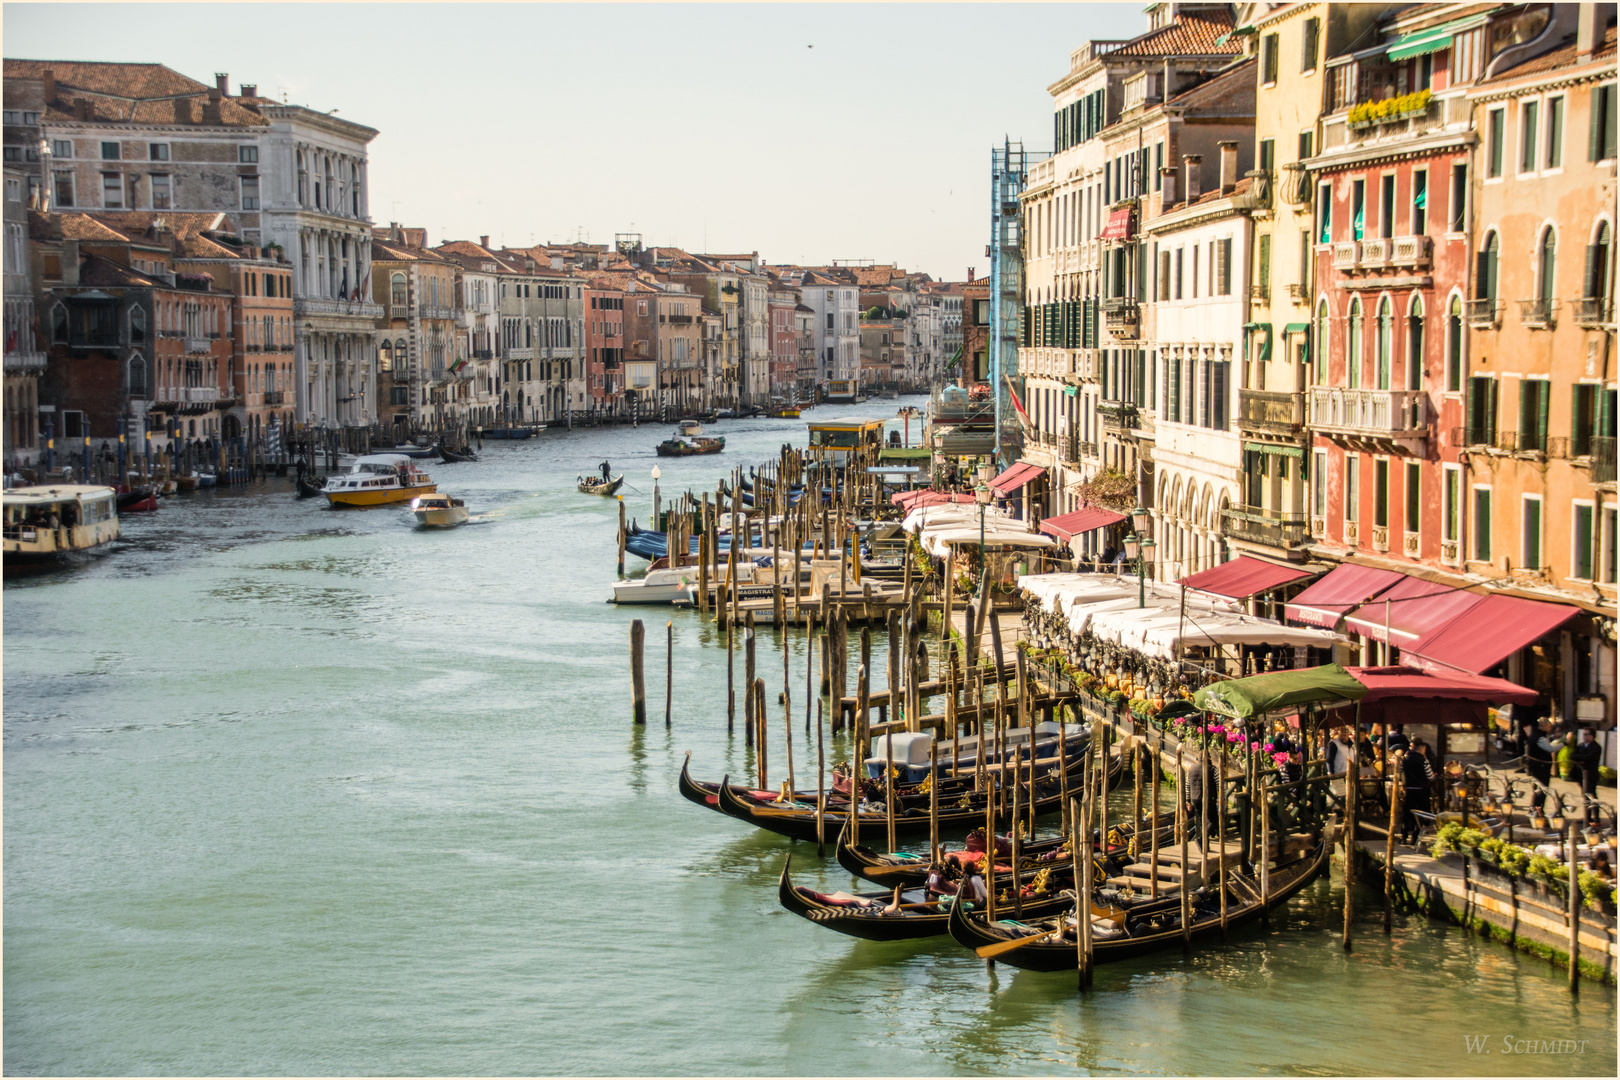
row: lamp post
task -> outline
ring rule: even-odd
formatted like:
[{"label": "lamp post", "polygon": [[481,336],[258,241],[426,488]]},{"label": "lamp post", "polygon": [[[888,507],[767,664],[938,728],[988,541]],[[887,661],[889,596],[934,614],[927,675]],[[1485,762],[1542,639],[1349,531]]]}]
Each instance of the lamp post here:
[{"label": "lamp post", "polygon": [[1139,609],[1145,607],[1145,566],[1150,560],[1156,543],[1145,535],[1150,521],[1150,514],[1139,505],[1129,513],[1135,530],[1124,539],[1126,558],[1134,562],[1139,581]]},{"label": "lamp post", "polygon": [[651,477],[653,481],[653,519],[652,526],[655,530],[660,528],[659,521],[660,501],[661,501],[658,481],[661,477],[661,469],[655,464],[651,471]]}]

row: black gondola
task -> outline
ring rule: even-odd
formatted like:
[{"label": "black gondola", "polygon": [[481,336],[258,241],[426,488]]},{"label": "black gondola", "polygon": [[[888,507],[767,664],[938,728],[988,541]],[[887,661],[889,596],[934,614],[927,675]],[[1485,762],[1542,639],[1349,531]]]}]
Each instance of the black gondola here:
[{"label": "black gondola", "polygon": [[[1031,926],[992,924],[977,913],[952,909],[947,920],[948,933],[962,946],[975,950],[1024,938],[1032,939],[1029,944],[994,955],[995,960],[1018,968],[1037,971],[1075,971],[1078,961],[1072,915],[1047,919]],[[1228,893],[1227,929],[1238,927],[1287,902],[1326,868],[1331,848],[1320,836],[1314,849],[1294,861],[1272,869],[1270,876],[1270,902],[1262,905],[1259,885],[1252,874],[1228,871]],[[1127,909],[1124,925],[1113,932],[1119,936],[1093,938],[1093,962],[1102,963],[1143,955],[1182,942],[1179,896],[1161,899]],[[1196,941],[1222,932],[1217,890],[1205,888],[1193,907],[1191,937]],[[1064,920],[1063,936],[1053,939],[1060,918]]]},{"label": "black gondola", "polygon": [[301,476],[296,479],[297,491],[297,497],[301,499],[321,496],[325,494],[324,487],[324,477],[312,480]]},{"label": "black gondola", "polygon": [[473,462],[478,461],[478,455],[468,447],[458,451],[453,451],[441,444],[438,448],[439,454],[443,461],[450,463]]}]

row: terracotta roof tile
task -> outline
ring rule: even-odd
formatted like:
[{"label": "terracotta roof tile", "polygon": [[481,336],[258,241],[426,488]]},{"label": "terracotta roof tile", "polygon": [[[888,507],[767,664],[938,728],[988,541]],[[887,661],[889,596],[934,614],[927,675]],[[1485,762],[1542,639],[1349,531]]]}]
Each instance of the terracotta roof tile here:
[{"label": "terracotta roof tile", "polygon": [[128,267],[99,256],[89,255],[80,268],[79,281],[81,286],[142,287],[152,287],[162,284]]},{"label": "terracotta roof tile", "polygon": [[1565,68],[1602,63],[1613,64],[1616,54],[1616,28],[1611,26],[1606,30],[1601,44],[1589,59],[1577,62],[1577,45],[1574,40],[1497,74],[1487,81],[1491,85],[1527,77],[1547,74]]},{"label": "terracotta roof tile", "polygon": [[1161,57],[1187,55],[1238,55],[1241,51],[1240,44],[1229,37],[1218,45],[1217,39],[1229,34],[1235,25],[1230,11],[1223,15],[1213,10],[1178,16],[1168,25],[1148,32],[1107,53],[1107,57]]}]

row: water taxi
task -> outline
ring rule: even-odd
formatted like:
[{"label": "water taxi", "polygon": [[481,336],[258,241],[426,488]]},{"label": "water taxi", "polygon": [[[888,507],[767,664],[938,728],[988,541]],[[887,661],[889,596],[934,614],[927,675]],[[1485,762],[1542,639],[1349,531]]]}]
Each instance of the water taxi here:
[{"label": "water taxi", "polygon": [[73,554],[91,550],[121,537],[115,502],[117,494],[111,487],[66,484],[54,486],[30,486],[5,490],[3,497],[3,534],[4,572],[8,574],[54,564]]},{"label": "water taxi", "polygon": [[419,524],[425,527],[448,528],[456,526],[468,520],[469,514],[463,500],[455,499],[443,494],[430,494],[416,497],[411,501],[410,506]]},{"label": "water taxi", "polygon": [[436,483],[409,458],[399,454],[377,454],[358,457],[348,472],[329,477],[324,491],[330,504],[335,507],[363,507],[404,502],[436,491]]}]

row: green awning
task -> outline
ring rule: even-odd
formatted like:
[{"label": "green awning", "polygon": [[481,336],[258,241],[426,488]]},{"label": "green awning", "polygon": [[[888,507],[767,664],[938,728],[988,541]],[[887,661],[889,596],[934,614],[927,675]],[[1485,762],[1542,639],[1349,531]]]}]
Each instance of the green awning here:
[{"label": "green awning", "polygon": [[1247,451],[1288,457],[1303,458],[1304,453],[1302,448],[1294,445],[1247,442],[1244,447]]},{"label": "green awning", "polygon": [[1283,330],[1283,334],[1286,335],[1297,333],[1309,333],[1309,323],[1300,322],[1287,324]]},{"label": "green awning", "polygon": [[1367,693],[1367,687],[1352,676],[1340,665],[1329,664],[1310,669],[1281,671],[1211,684],[1196,692],[1192,700],[1199,708],[1222,715],[1247,718],[1278,710],[1306,705],[1360,699]]},{"label": "green awning", "polygon": [[1444,23],[1438,26],[1404,35],[1392,44],[1386,54],[1389,61],[1397,61],[1440,51],[1451,46],[1455,33],[1466,23],[1479,21],[1477,16]]},{"label": "green awning", "polygon": [[925,447],[915,447],[907,448],[896,447],[880,449],[880,460],[887,461],[921,460],[929,458],[931,451]]},{"label": "green awning", "polygon": [[1077,396],[1077,387],[1068,385],[1064,386],[1064,396],[1073,397]]}]

